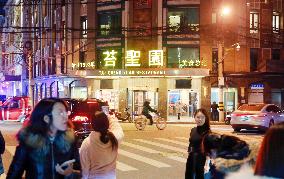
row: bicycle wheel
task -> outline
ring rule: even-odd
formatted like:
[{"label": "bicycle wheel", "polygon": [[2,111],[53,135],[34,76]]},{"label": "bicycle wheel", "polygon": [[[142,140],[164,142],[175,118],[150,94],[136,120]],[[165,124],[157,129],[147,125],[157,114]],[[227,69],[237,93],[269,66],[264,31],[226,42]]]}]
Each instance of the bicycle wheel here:
[{"label": "bicycle wheel", "polygon": [[148,122],[142,117],[138,117],[136,118],[134,123],[136,128],[139,130],[144,130],[146,126],[146,122]]},{"label": "bicycle wheel", "polygon": [[156,121],[156,127],[160,130],[162,130],[166,128],[167,124],[166,120],[164,118],[160,117],[158,117]]}]

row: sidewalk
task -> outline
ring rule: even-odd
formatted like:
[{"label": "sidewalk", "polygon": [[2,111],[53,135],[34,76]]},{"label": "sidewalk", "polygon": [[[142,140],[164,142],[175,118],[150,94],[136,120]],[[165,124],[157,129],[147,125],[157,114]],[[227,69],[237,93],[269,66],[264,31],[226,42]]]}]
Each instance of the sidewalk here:
[{"label": "sidewalk", "polygon": [[[194,118],[186,116],[181,116],[181,119],[179,120],[178,121],[177,116],[168,116],[167,123],[170,124],[195,124],[195,122]],[[214,121],[210,121],[210,124],[213,125],[225,125],[225,123],[224,122]]]}]

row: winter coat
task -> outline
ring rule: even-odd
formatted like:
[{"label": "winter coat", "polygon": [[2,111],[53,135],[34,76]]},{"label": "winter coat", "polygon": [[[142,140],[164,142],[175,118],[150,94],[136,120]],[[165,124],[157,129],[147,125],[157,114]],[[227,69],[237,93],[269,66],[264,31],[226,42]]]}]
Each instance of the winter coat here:
[{"label": "winter coat", "polygon": [[142,114],[147,116],[148,114],[149,116],[149,111],[154,112],[158,112],[156,110],[150,107],[150,102],[147,101],[145,102],[144,103],[142,111]]},{"label": "winter coat", "polygon": [[[259,144],[259,142],[253,142],[255,143],[251,143],[248,145],[244,145],[240,148],[238,148],[238,152],[232,153],[227,151],[223,151],[219,153],[217,158],[213,160],[214,165],[210,168],[211,174],[213,179],[217,178],[219,179],[226,178],[226,176],[233,172],[237,172],[244,164],[250,165],[254,165],[256,160],[256,155],[258,150]],[[249,147],[250,153],[247,155],[248,148],[246,147]],[[247,156],[247,157],[244,158],[243,156]]]},{"label": "winter coat", "polygon": [[183,104],[181,102],[177,102],[175,105],[176,113],[182,113],[183,111]]},{"label": "winter coat", "polygon": [[[26,128],[22,128],[18,135],[19,144],[16,149],[14,157],[11,164],[7,175],[7,179],[17,179],[21,178],[25,170],[25,179],[54,179],[69,178],[56,172],[55,168],[56,164],[60,165],[64,162],[68,160],[74,159],[76,160],[73,165],[73,169],[77,170],[81,170],[78,148],[76,147],[75,140],[74,131],[70,129],[64,132],[59,132],[58,131],[53,141],[47,136],[45,136],[29,132]],[[72,175],[68,176],[71,177]]]},{"label": "winter coat", "polygon": [[0,175],[4,173],[4,168],[2,160],[2,156],[1,155],[4,153],[5,149],[5,141],[3,136],[1,132],[0,131]]},{"label": "winter coat", "polygon": [[[83,179],[112,179],[116,178],[116,172],[115,174],[117,155],[118,157],[118,149],[112,149],[112,142],[105,143],[101,142],[100,139],[101,134],[93,130],[90,135],[84,140],[80,149],[80,154],[82,169]],[[119,144],[124,136],[123,130],[119,124],[117,118],[109,116],[109,120],[110,124],[109,131],[113,133]]]}]

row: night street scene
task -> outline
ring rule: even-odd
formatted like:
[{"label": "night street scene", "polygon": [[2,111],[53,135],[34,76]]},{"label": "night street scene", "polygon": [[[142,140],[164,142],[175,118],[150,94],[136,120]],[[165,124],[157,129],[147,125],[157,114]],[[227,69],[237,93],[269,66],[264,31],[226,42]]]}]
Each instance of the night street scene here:
[{"label": "night street scene", "polygon": [[284,12],[284,0],[0,0],[0,36],[1,40],[0,73],[0,179],[64,179],[250,179],[284,179]]}]

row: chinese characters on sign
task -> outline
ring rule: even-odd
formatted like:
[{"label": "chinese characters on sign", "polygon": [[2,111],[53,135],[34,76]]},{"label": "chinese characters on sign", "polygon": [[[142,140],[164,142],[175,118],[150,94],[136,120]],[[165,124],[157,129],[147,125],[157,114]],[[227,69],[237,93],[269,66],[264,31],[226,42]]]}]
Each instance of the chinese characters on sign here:
[{"label": "chinese characters on sign", "polygon": [[132,66],[137,67],[141,65],[139,62],[140,60],[140,51],[128,50],[127,52],[126,50],[126,55],[125,60],[126,58],[125,66]]},{"label": "chinese characters on sign", "polygon": [[116,58],[115,54],[116,56],[117,52],[113,50],[111,51],[106,51],[102,53],[107,56],[104,58],[105,64],[105,66],[110,66],[115,67],[117,58]]},{"label": "chinese characters on sign", "polygon": [[162,66],[163,64],[163,50],[153,50],[149,51],[149,66]]},{"label": "chinese characters on sign", "polygon": [[207,65],[207,60],[203,60],[201,61],[198,59],[190,59],[186,60],[182,60],[180,64],[179,65],[180,68],[191,67],[202,67],[200,66],[206,67]]},{"label": "chinese characters on sign", "polygon": [[79,68],[86,68],[84,67],[91,68],[95,68],[95,62],[88,62],[86,63],[72,63],[72,69]]}]

